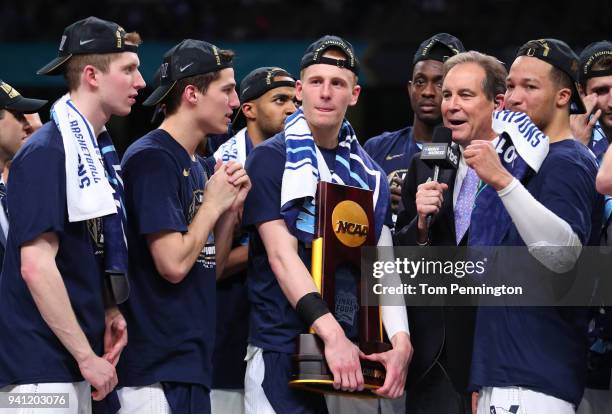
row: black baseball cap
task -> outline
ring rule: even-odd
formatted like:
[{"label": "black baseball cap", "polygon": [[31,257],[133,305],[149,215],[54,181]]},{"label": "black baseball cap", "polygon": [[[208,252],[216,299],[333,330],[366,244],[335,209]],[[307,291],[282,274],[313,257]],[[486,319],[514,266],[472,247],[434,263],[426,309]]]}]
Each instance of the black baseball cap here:
[{"label": "black baseball cap", "polygon": [[[261,67],[252,71],[244,77],[240,84],[240,104],[248,102],[258,98],[270,90],[282,86],[295,87],[295,82],[294,78],[290,73],[283,69],[278,67]],[[283,80],[275,81],[274,78],[279,76],[292,78],[294,80]]]},{"label": "black baseball cap", "polygon": [[125,52],[137,52],[137,46],[132,44],[126,44],[125,39],[126,31],[116,23],[104,20],[92,16],[74,23],[65,28],[61,38],[58,50],[58,56],[36,72],[40,75],[54,75],[61,74],[65,64],[73,55],[92,54],[101,54]]},{"label": "black baseball cap", "polygon": [[1,80],[0,81],[0,109],[5,109],[17,111],[24,113],[32,113],[36,112],[47,103],[47,100],[32,99],[23,97],[19,92],[8,84]]},{"label": "black baseball cap", "polygon": [[579,68],[578,57],[572,49],[562,40],[550,39],[544,39],[530,40],[519,48],[516,57],[525,56],[537,58],[546,62],[560,70],[568,75],[572,82],[572,93],[570,109],[570,113],[575,114],[581,114],[587,112],[578,90],[578,76]]},{"label": "black baseball cap", "polygon": [[447,33],[438,33],[422,42],[416,52],[413,59],[413,65],[423,60],[434,60],[444,62],[450,57],[460,53],[465,52],[465,48],[460,40],[454,36]]},{"label": "black baseball cap", "polygon": [[[353,46],[347,41],[337,36],[327,35],[322,37],[310,45],[307,48],[301,60],[300,68],[301,70],[313,64],[327,64],[348,69],[358,75],[359,71],[359,62],[354,52]],[[325,51],[334,48],[339,50],[346,56],[346,60],[324,57],[322,56]]]},{"label": "black baseball cap", "polygon": [[592,70],[592,66],[601,58],[607,56],[612,57],[612,42],[605,40],[589,44],[582,52],[579,57],[580,65],[579,80],[583,82],[591,78],[612,75],[612,70],[597,70],[599,71]]},{"label": "black baseball cap", "polygon": [[163,57],[163,61],[159,69],[159,85],[147,99],[142,104],[146,106],[153,106],[161,102],[172,89],[178,80],[193,76],[217,71],[227,68],[232,67],[233,63],[231,58],[226,58],[219,54],[219,50],[216,46],[201,40],[185,39],[165,53]]}]

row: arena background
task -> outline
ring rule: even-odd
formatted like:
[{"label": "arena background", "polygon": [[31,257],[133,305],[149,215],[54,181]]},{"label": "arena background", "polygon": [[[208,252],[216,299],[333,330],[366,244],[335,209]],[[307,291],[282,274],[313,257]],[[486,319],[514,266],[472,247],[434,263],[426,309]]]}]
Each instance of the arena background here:
[{"label": "arena background", "polygon": [[[35,76],[36,70],[56,55],[63,28],[76,20],[92,15],[118,22],[128,31],[138,31],[145,41],[140,49],[141,71],[149,86],[141,93],[130,117],[112,119],[109,127],[120,152],[132,141],[154,126],[150,123],[152,109],[139,105],[151,91],[152,78],[163,53],[183,38],[202,39],[236,52],[235,70],[237,82],[256,66],[281,66],[298,76],[299,60],[307,45],[324,34],[337,34],[352,42],[362,63],[361,83],[364,88],[357,107],[350,109],[348,116],[362,141],[385,130],[392,130],[408,125],[412,118],[405,87],[410,75],[413,54],[421,41],[438,32],[448,32],[460,38],[466,47],[496,56],[508,65],[521,44],[532,38],[554,37],[564,40],[578,53],[593,40],[612,39],[612,4],[611,0],[541,2],[534,0],[493,0],[467,1],[435,0],[387,1],[339,0],[290,1],[282,0],[224,0],[220,1],[156,0],[111,0],[94,2],[74,0],[1,0],[0,5],[0,78],[12,84],[24,94],[55,100],[65,91],[62,77]],[[40,113],[44,121],[48,120],[48,106]]]}]

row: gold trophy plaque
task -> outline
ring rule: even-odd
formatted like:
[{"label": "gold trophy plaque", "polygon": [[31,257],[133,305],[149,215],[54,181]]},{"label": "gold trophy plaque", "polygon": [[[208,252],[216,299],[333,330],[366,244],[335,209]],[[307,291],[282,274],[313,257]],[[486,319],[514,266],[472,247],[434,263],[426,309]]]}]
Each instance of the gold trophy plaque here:
[{"label": "gold trophy plaque", "polygon": [[[334,274],[341,269],[349,269],[354,278],[358,293],[356,297],[361,298],[360,268],[361,262],[361,247],[376,245],[374,230],[374,221],[372,191],[320,181],[317,188],[316,219],[316,233],[312,245],[312,258],[311,273],[318,289],[333,314],[336,305]],[[324,347],[323,342],[312,332],[301,334],[297,340],[297,351],[293,358],[293,374],[289,382],[291,386],[319,393],[343,393],[368,397],[378,397],[370,391],[382,386],[385,379],[385,369],[381,363],[361,359],[361,365],[365,383],[363,391],[347,392],[340,391],[333,388],[333,376],[325,360]],[[391,345],[383,342],[380,308],[376,306],[359,306],[359,337],[357,345],[364,354],[385,352],[391,349]]]}]

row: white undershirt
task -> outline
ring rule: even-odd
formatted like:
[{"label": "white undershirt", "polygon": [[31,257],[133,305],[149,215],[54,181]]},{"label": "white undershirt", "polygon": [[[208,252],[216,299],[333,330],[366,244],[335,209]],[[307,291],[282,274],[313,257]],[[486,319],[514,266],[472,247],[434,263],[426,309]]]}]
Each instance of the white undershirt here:
[{"label": "white undershirt", "polygon": [[[538,201],[528,191],[515,177],[512,182],[498,193],[519,234],[529,250],[530,254],[546,267],[556,273],[563,273],[570,270],[580,255],[582,245],[578,237],[569,224]],[[530,214],[525,214],[526,210]]]},{"label": "white undershirt", "polygon": [[[395,305],[381,305],[381,314],[384,327],[390,340],[397,333],[402,331],[410,334],[407,314],[405,305],[393,303]],[[392,262],[394,261],[392,234],[387,226],[383,225],[377,246],[386,248],[379,249],[380,257],[377,259]],[[384,283],[390,286],[401,286],[401,279],[396,272],[386,275],[383,279]],[[403,302],[403,297],[400,298],[394,298],[394,302],[399,299]]]}]

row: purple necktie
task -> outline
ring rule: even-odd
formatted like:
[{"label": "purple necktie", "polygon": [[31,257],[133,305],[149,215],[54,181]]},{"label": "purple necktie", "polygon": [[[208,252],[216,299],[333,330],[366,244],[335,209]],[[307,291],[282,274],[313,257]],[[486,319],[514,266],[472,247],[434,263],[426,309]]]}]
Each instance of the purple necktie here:
[{"label": "purple necktie", "polygon": [[468,167],[467,172],[460,189],[454,209],[454,213],[456,236],[456,242],[458,246],[469,227],[474,201],[479,180],[479,178],[473,169]]}]

